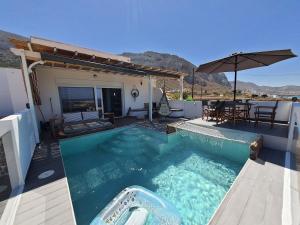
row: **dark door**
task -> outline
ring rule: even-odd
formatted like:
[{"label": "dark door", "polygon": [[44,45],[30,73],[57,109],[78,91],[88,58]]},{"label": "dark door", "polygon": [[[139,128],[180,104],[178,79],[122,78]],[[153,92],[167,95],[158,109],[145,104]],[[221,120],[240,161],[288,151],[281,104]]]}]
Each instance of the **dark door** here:
[{"label": "dark door", "polygon": [[109,112],[113,112],[115,116],[122,116],[122,102],[121,89],[115,88],[102,88],[103,97],[103,101],[104,113]]}]

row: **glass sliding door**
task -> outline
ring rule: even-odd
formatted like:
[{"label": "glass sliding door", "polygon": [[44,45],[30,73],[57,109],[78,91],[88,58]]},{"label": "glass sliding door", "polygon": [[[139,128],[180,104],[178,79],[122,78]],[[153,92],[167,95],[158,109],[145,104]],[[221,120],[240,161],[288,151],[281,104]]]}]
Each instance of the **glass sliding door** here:
[{"label": "glass sliding door", "polygon": [[113,112],[115,116],[119,117],[122,116],[122,92],[120,88],[102,88],[103,104],[103,108],[105,113],[108,113]]},{"label": "glass sliding door", "polygon": [[95,86],[96,87],[58,87],[61,104],[62,113],[75,112],[90,111],[94,111],[98,110],[100,112],[100,116],[104,113],[114,113],[114,115],[118,117],[122,116],[123,109],[122,102],[122,88],[103,88]]},{"label": "glass sliding door", "polygon": [[59,93],[61,104],[62,112],[65,113],[72,112],[91,111],[95,111],[96,109],[94,90],[94,88],[92,87],[59,87]]}]

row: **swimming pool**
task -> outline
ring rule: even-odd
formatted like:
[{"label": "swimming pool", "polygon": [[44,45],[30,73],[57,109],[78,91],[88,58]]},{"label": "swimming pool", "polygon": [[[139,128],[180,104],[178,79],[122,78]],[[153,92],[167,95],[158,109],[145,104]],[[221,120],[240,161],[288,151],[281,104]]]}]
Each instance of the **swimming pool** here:
[{"label": "swimming pool", "polygon": [[89,224],[93,219],[120,191],[129,186],[134,185],[142,186],[165,198],[175,206],[179,212],[185,225],[207,224],[249,156],[249,145],[239,142],[214,137],[183,130],[169,135],[149,129],[136,126],[129,126],[107,131],[60,141],[61,149],[75,213],[77,224],[82,225]]}]

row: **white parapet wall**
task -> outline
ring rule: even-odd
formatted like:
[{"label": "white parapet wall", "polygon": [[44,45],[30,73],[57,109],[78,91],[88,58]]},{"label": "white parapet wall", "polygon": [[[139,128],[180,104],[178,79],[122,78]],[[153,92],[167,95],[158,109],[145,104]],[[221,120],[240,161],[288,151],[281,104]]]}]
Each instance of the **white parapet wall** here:
[{"label": "white parapet wall", "polygon": [[298,155],[300,155],[300,103],[293,103],[289,126],[288,142],[287,146],[287,150],[294,153]]},{"label": "white parapet wall", "polygon": [[28,101],[23,79],[22,72],[20,69],[8,68],[0,68],[0,118],[3,117],[10,115],[19,111],[25,108],[25,106]]},{"label": "white parapet wall", "polygon": [[11,182],[12,190],[24,184],[27,173],[36,144],[33,121],[31,113],[29,109],[25,109],[25,110],[13,115],[8,116],[0,120],[0,136],[2,140],[7,162],[8,170]]},{"label": "white parapet wall", "polygon": [[[279,101],[278,106],[278,107],[276,110],[276,114],[275,119],[276,121],[287,122],[289,121],[291,112],[292,104],[292,102],[290,101]],[[253,106],[251,107],[250,116],[252,118],[254,118],[255,106],[274,106],[276,102],[274,101],[250,101],[250,103],[253,103]]]},{"label": "white parapet wall", "polygon": [[202,102],[200,101],[194,101],[176,100],[170,100],[169,103],[171,108],[178,109],[182,109],[182,111],[174,112],[170,115],[173,117],[182,117],[190,119],[198,118],[202,116]]}]

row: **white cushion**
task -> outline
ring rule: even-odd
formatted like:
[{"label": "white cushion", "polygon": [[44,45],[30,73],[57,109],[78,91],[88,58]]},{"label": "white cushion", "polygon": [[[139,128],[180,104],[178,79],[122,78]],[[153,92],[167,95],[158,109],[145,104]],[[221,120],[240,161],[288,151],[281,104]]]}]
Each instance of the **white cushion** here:
[{"label": "white cushion", "polygon": [[83,120],[84,120],[99,119],[99,115],[98,111],[92,111],[88,112],[82,112],[82,114]]},{"label": "white cushion", "polygon": [[64,122],[75,122],[82,121],[82,119],[81,112],[78,112],[74,113],[65,113],[63,114]]}]

